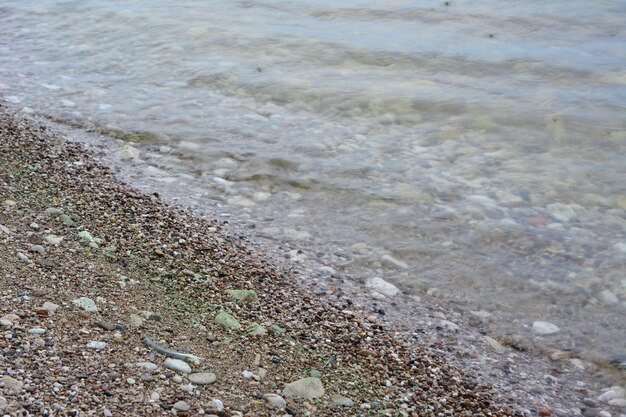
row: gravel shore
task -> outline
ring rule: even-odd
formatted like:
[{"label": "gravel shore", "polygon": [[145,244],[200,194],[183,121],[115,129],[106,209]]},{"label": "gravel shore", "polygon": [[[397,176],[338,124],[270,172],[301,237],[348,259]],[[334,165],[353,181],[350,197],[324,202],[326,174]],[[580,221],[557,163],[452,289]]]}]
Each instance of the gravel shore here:
[{"label": "gravel shore", "polygon": [[[578,370],[554,365],[558,377],[544,374],[536,384],[542,391],[509,402],[501,374],[514,372],[523,361],[511,348],[492,341],[493,355],[510,365],[492,362],[497,382],[479,378],[459,360],[449,360],[457,325],[444,319],[438,330],[445,335],[435,340],[427,334],[407,336],[386,320],[385,311],[360,305],[340,290],[321,295],[299,284],[294,272],[273,262],[266,254],[252,249],[244,237],[231,234],[217,221],[203,219],[183,208],[167,205],[156,195],[142,193],[120,181],[80,144],[69,142],[46,125],[11,114],[6,108],[0,108],[0,327],[0,413],[12,416],[149,416],[156,415],[281,416],[285,415],[338,416],[475,416],[552,415],[619,416],[620,404],[602,405],[625,396],[616,386],[611,399],[583,384]],[[546,403],[544,391],[554,396],[551,404]],[[469,353],[466,361],[480,361]]]}]

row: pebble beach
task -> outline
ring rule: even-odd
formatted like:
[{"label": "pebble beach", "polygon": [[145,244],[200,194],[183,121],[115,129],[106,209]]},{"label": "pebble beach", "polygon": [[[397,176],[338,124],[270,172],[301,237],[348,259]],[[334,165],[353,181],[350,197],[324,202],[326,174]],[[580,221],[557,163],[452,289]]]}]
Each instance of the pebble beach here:
[{"label": "pebble beach", "polygon": [[[303,281],[298,269],[267,254],[225,224],[164,201],[157,193],[142,192],[127,184],[83,145],[70,141],[50,124],[1,108],[0,113],[0,328],[0,414],[11,416],[150,416],[154,415],[281,416],[551,416],[624,417],[626,402],[624,385],[609,385],[596,368],[562,352],[539,356],[515,342],[487,337],[488,321],[478,313],[472,319],[455,316],[453,306],[429,304],[416,309],[413,331],[404,331],[386,311],[388,306],[329,285],[322,290]],[[382,280],[368,282],[369,290],[393,300],[399,290]],[[551,323],[534,323],[537,337],[550,336]]]}]

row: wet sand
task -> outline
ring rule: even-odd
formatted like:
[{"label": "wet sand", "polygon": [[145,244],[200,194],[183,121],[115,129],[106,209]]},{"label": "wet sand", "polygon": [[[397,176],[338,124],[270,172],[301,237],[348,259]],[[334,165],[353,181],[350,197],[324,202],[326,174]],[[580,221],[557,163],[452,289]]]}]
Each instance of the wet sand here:
[{"label": "wet sand", "polygon": [[[12,416],[25,411],[34,415],[98,415],[129,416],[169,414],[186,415],[402,415],[411,416],[600,415],[608,411],[620,416],[620,408],[597,398],[606,388],[566,358],[542,359],[502,343],[485,339],[479,332],[458,327],[431,307],[418,308],[415,320],[424,324],[421,331],[406,332],[389,321],[384,309],[330,285],[323,293],[303,284],[297,270],[280,263],[222,223],[163,202],[158,195],[141,192],[124,183],[82,145],[68,141],[48,124],[14,115],[3,106],[0,117],[0,283],[2,338],[0,342],[0,411]],[[188,356],[187,365],[165,360],[164,349]],[[163,349],[145,344],[146,335]]]}]

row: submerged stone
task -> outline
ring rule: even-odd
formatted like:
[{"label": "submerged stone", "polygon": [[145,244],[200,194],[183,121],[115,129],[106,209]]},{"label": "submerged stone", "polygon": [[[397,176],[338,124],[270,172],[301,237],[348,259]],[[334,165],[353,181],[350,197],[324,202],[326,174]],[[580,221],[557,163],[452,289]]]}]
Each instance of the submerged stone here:
[{"label": "submerged stone", "polygon": [[532,328],[534,333],[541,336],[549,335],[558,333],[561,329],[559,327],[551,323],[543,321],[534,321]]},{"label": "submerged stone", "polygon": [[392,297],[398,294],[400,291],[397,287],[381,278],[376,277],[371,279],[366,282],[366,287],[367,287],[379,293],[389,297]]}]

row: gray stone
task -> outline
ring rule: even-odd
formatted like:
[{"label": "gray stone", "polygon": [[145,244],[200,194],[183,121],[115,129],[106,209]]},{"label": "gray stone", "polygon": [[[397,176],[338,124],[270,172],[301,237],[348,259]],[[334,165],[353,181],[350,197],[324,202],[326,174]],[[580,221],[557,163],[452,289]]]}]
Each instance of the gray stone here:
[{"label": "gray stone", "polygon": [[97,320],[95,324],[99,327],[103,329],[108,331],[112,331],[116,329],[116,328],[115,324],[108,322],[104,320]]},{"label": "gray stone", "polygon": [[624,398],[616,398],[609,400],[607,403],[608,405],[617,407],[622,408],[626,408],[626,399]]},{"label": "gray stone", "polygon": [[349,398],[339,395],[333,395],[331,398],[334,404],[339,406],[346,407],[353,407],[354,405],[354,401]]},{"label": "gray stone", "polygon": [[271,326],[271,330],[276,334],[281,334],[285,333],[285,329],[275,323],[274,322]]},{"label": "gray stone", "polygon": [[322,383],[319,378],[307,377],[288,384],[284,387],[283,394],[287,397],[305,399],[313,399],[324,395],[325,391]]},{"label": "gray stone", "polygon": [[122,161],[123,160],[130,160],[135,158],[138,156],[139,152],[136,148],[130,145],[126,144],[125,144],[116,149],[116,153]]},{"label": "gray stone", "polygon": [[482,320],[485,320],[493,316],[494,315],[489,312],[484,310],[481,310],[477,311],[470,311],[471,314],[477,317]]},{"label": "gray stone", "polygon": [[72,301],[75,305],[82,309],[83,309],[88,312],[94,312],[98,311],[98,309],[94,301],[89,298],[85,297],[81,297],[77,299],[75,299]]},{"label": "gray stone", "polygon": [[439,326],[446,330],[451,331],[457,331],[459,328],[460,327],[456,324],[450,321],[446,320],[441,320],[439,324]]},{"label": "gray stone", "polygon": [[211,402],[211,406],[215,408],[218,412],[222,411],[224,409],[224,405],[222,401],[218,399],[212,399]]},{"label": "gray stone", "polygon": [[129,319],[129,323],[131,327],[140,327],[143,325],[144,321],[144,319],[140,316],[136,314],[131,314]]},{"label": "gray stone", "polygon": [[173,406],[174,409],[178,411],[185,412],[189,411],[190,407],[185,401],[177,401]]},{"label": "gray stone", "polygon": [[155,364],[151,362],[140,362],[136,364],[139,367],[147,370],[153,372],[157,370],[158,368],[159,367]]},{"label": "gray stone", "polygon": [[57,246],[63,241],[63,237],[58,236],[49,234],[50,235],[46,235],[44,239],[45,239],[46,242],[52,245]]},{"label": "gray stone", "polygon": [[603,303],[609,305],[616,304],[620,301],[619,300],[616,294],[607,289],[605,289],[598,294],[597,298]]},{"label": "gray stone", "polygon": [[185,362],[184,361],[172,358],[167,358],[164,362],[164,367],[165,367],[172,370],[187,374],[191,373],[191,367]]},{"label": "gray stone", "polygon": [[51,302],[44,302],[42,306],[42,308],[52,313],[54,313],[59,307],[60,306]]},{"label": "gray stone", "polygon": [[559,327],[551,323],[543,321],[534,321],[532,328],[534,333],[541,336],[556,334],[560,331]]},{"label": "gray stone", "polygon": [[569,205],[560,203],[556,203],[552,204],[549,204],[546,206],[547,210],[554,218],[563,222],[568,222],[573,219],[577,217],[577,213],[574,210],[573,205]]},{"label": "gray stone", "polygon": [[28,332],[29,334],[38,335],[44,334],[47,331],[43,328],[39,328],[40,327],[36,328],[32,328],[28,330]]},{"label": "gray stone", "polygon": [[285,409],[287,405],[286,401],[280,396],[276,394],[270,393],[268,393],[263,395],[263,397],[268,403],[270,407],[278,409]]},{"label": "gray stone", "polygon": [[17,256],[19,260],[24,261],[28,261],[29,257],[29,256],[21,252],[17,252]]},{"label": "gray stone", "polygon": [[69,227],[74,225],[75,224],[73,220],[72,220],[70,216],[63,214],[60,217],[61,220],[63,224],[64,225]]},{"label": "gray stone", "polygon": [[85,241],[91,243],[95,243],[95,241],[93,237],[89,231],[83,230],[78,233],[79,238],[80,238]]},{"label": "gray stone", "polygon": [[146,374],[145,373],[140,376],[141,381],[146,382],[152,382],[156,379],[152,375]]},{"label": "gray stone", "polygon": [[215,324],[219,325],[228,330],[237,330],[241,328],[241,325],[234,316],[222,310],[214,319]]},{"label": "gray stone", "polygon": [[8,235],[10,234],[10,230],[5,226],[1,224],[0,225],[0,232],[1,232]]},{"label": "gray stone", "polygon": [[312,377],[317,378],[321,378],[322,375],[321,372],[316,369],[311,369],[309,372],[309,376]]},{"label": "gray stone", "polygon": [[46,249],[41,245],[32,245],[30,248],[31,251],[36,253],[43,254],[41,255],[46,254]]},{"label": "gray stone", "polygon": [[264,336],[267,334],[267,330],[261,325],[257,323],[251,323],[250,325],[246,327],[245,331],[247,335],[252,336]]},{"label": "gray stone", "polygon": [[62,214],[63,214],[63,210],[59,208],[52,207],[48,207],[50,208],[45,209],[45,213],[52,216],[58,216]]},{"label": "gray stone", "polygon": [[366,286],[374,291],[375,291],[388,297],[392,297],[398,294],[400,291],[397,287],[379,277],[374,278],[370,279],[366,282]]},{"label": "gray stone", "polygon": [[624,389],[618,386],[614,386],[616,387],[611,387],[611,389],[598,396],[598,401],[605,402],[607,402],[615,398],[619,398],[624,396]]},{"label": "gray stone", "polygon": [[389,255],[383,255],[381,259],[382,263],[387,266],[400,268],[401,269],[408,269],[408,264]]},{"label": "gray stone", "polygon": [[106,347],[106,343],[105,342],[97,341],[91,341],[87,343],[87,347],[91,349],[100,350],[104,349]]},{"label": "gray stone", "polygon": [[252,290],[234,290],[230,289],[232,290],[227,290],[227,293],[230,299],[247,303],[255,302],[258,298],[256,292]]},{"label": "gray stone", "polygon": [[189,381],[197,385],[204,385],[211,384],[216,381],[216,376],[214,373],[204,372],[202,373],[197,373],[189,374],[188,377]]},{"label": "gray stone", "polygon": [[21,391],[23,387],[23,383],[11,377],[12,376],[4,375],[0,381],[0,386],[4,386],[5,388],[6,389],[16,394],[20,392]]}]

